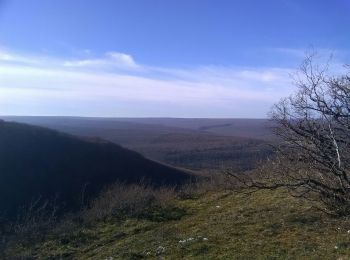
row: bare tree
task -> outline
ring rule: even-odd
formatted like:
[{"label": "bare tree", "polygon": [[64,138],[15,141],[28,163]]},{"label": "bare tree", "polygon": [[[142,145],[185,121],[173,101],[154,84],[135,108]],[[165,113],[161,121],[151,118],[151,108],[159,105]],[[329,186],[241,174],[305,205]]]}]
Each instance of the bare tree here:
[{"label": "bare tree", "polygon": [[318,202],[321,209],[331,214],[340,215],[350,214],[350,76],[346,72],[339,76],[330,75],[327,64],[322,67],[314,63],[315,52],[306,57],[294,79],[298,90],[291,96],[282,100],[274,106],[271,112],[271,117],[275,125],[274,130],[280,141],[276,149],[276,159],[269,164],[269,168],[261,171],[259,178],[239,179],[250,187],[274,189],[280,187],[286,187],[298,196]]}]

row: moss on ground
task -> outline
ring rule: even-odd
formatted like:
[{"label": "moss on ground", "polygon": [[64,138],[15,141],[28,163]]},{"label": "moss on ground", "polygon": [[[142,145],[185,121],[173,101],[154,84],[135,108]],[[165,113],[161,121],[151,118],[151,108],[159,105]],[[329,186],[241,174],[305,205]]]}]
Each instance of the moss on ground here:
[{"label": "moss on ground", "polygon": [[261,191],[248,195],[229,192],[210,192],[196,199],[180,200],[176,202],[176,208],[168,207],[169,213],[165,210],[152,213],[151,218],[127,219],[122,221],[110,220],[57,236],[52,235],[45,242],[26,248],[18,246],[14,252],[16,256],[30,256],[40,259],[190,259],[350,259],[350,220],[332,218],[312,208],[308,202],[292,197],[282,189],[275,191]]}]

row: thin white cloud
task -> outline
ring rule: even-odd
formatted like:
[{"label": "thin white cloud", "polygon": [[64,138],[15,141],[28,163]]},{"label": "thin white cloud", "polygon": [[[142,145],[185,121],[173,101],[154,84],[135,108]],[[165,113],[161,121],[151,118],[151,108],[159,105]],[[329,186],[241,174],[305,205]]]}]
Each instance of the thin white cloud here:
[{"label": "thin white cloud", "polygon": [[132,56],[124,53],[116,52],[108,52],[101,58],[79,59],[65,61],[63,62],[63,66],[70,67],[86,67],[86,68],[90,67],[94,68],[98,67],[105,68],[109,67],[111,68],[115,67],[119,68],[132,69],[138,68],[139,66],[134,60]]},{"label": "thin white cloud", "polygon": [[124,64],[131,67],[136,67],[137,65],[132,56],[124,53],[114,52],[109,52],[105,54],[107,55],[106,56],[118,63]]},{"label": "thin white cloud", "polygon": [[13,61],[15,58],[9,54],[7,53],[1,53],[0,51],[0,60],[5,61]]},{"label": "thin white cloud", "polygon": [[117,52],[109,52],[99,58],[85,59],[66,59],[51,57],[43,57],[36,55],[20,55],[9,52],[0,52],[0,100],[1,114],[33,114],[121,116],[179,116],[198,117],[205,116],[264,117],[272,104],[290,93],[292,88],[288,74],[293,70],[282,68],[247,68],[204,66],[187,70],[181,69],[173,69],[145,66],[138,64],[131,55]]},{"label": "thin white cloud", "polygon": [[14,63],[31,64],[36,64],[39,62],[39,58],[35,58],[28,55],[23,55],[15,53],[0,49],[0,62]]}]

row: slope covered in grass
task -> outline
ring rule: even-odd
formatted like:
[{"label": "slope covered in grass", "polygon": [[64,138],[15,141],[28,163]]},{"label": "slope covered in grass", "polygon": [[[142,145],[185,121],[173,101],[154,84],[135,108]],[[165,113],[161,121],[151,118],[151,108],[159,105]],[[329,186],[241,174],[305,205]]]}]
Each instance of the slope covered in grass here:
[{"label": "slope covered in grass", "polygon": [[[282,189],[274,191],[259,191],[248,196],[243,194],[237,194],[230,192],[210,192],[194,199],[176,200],[174,207],[182,210],[180,215],[175,218],[129,218],[122,220],[112,219],[66,233],[58,235],[52,235],[45,242],[27,247],[18,246],[12,253],[17,256],[32,256],[44,259],[53,259],[61,257],[68,259],[156,259],[160,257],[164,259],[347,259],[350,254],[350,223],[345,219],[330,218],[311,207],[308,203],[292,197]],[[157,214],[166,215],[164,211]]]}]

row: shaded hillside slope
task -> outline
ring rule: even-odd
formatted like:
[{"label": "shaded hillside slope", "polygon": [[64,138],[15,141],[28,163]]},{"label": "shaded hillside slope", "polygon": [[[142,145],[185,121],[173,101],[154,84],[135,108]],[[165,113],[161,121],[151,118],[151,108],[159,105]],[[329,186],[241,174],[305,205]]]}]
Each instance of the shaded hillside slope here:
[{"label": "shaded hillside slope", "polygon": [[[244,133],[250,136],[259,137],[258,133],[264,135],[263,125],[267,120],[216,119],[175,119],[151,118],[147,119],[135,118],[90,118],[68,117],[8,117],[9,120],[24,122],[43,126],[76,135],[102,138],[118,144],[140,153],[148,158],[166,163],[177,167],[181,167],[193,170],[220,170],[224,168],[232,168],[236,170],[249,170],[255,167],[257,163],[265,159],[273,152],[271,148],[266,141],[258,138],[240,136]],[[229,131],[228,135],[216,133],[215,127],[224,123],[229,124],[221,127],[221,131]],[[207,128],[210,124],[213,128]],[[213,133],[206,130],[214,130]]]},{"label": "shaded hillside slope", "polygon": [[172,185],[181,183],[189,178],[188,174],[179,170],[165,166],[147,159],[135,152],[126,149],[114,144],[102,141],[89,141],[43,128],[20,124],[0,121],[0,212],[13,213],[18,206],[26,204],[38,198],[43,200],[57,196],[58,200],[66,203],[68,207],[76,206],[84,188],[84,196],[92,195],[99,191],[104,185],[117,181],[130,182],[138,182],[143,179],[155,185],[166,184]]}]

